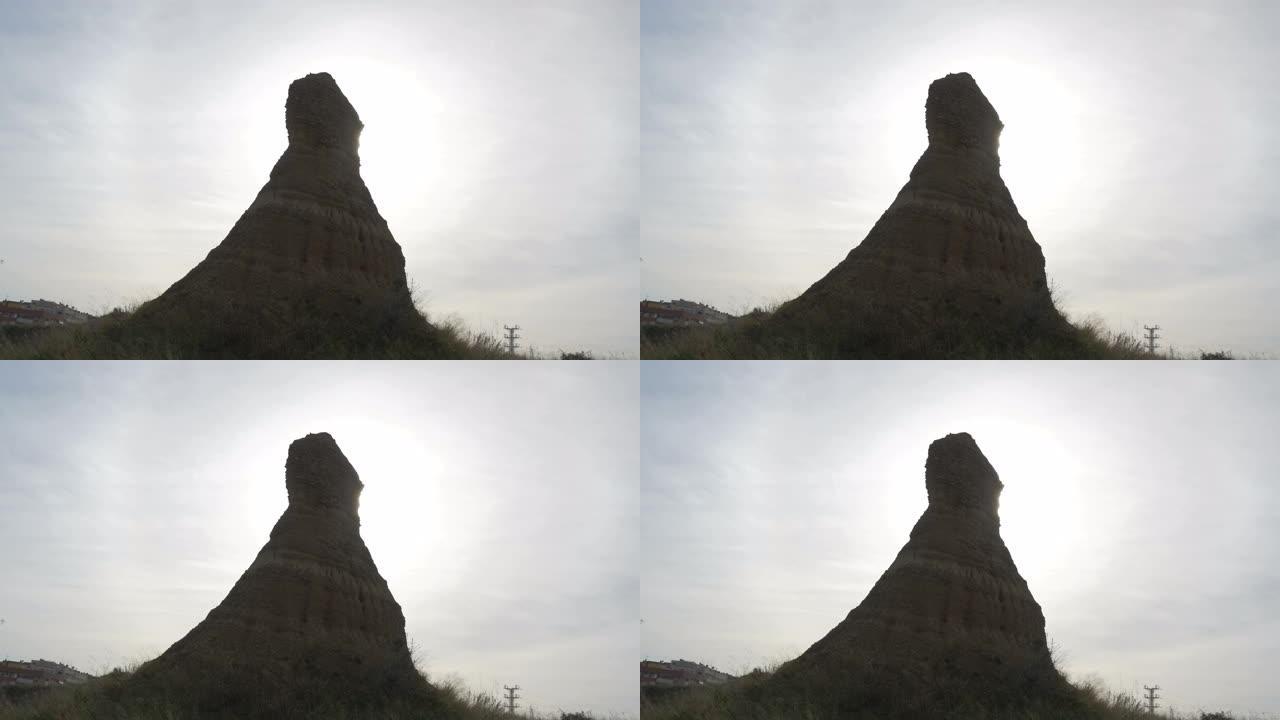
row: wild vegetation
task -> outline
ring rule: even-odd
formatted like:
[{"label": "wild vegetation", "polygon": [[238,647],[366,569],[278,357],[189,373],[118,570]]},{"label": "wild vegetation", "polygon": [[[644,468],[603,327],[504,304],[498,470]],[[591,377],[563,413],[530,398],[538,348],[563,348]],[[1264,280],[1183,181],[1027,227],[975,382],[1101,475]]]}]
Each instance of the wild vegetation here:
[{"label": "wild vegetation", "polygon": [[[1128,694],[1110,691],[1098,683],[1062,684],[1061,689],[1046,693],[1022,693],[1016,684],[1001,692],[990,685],[979,695],[965,681],[935,682],[925,687],[901,678],[878,674],[865,675],[861,691],[842,697],[810,693],[777,693],[776,684],[771,683],[777,668],[755,669],[730,683],[655,694],[641,693],[641,720],[1034,720],[1255,720],[1222,712],[1163,713],[1149,714],[1138,699]],[[771,695],[761,694],[767,687]]]},{"label": "wild vegetation", "polygon": [[468,329],[458,318],[432,320],[425,331],[415,329],[427,324],[425,311],[418,310],[421,318],[409,324],[410,332],[376,322],[336,335],[330,325],[300,326],[286,335],[266,328],[256,329],[240,323],[232,333],[209,321],[187,325],[177,332],[170,328],[160,329],[132,322],[137,306],[115,309],[86,324],[49,327],[0,327],[0,359],[386,359],[397,360],[424,359],[537,359],[592,360],[592,352],[580,350],[558,350],[551,354],[535,351],[509,352],[501,337]]},{"label": "wild vegetation", "polygon": [[[459,683],[424,683],[412,688],[371,684],[365,697],[334,698],[321,684],[294,686],[286,692],[247,695],[232,688],[212,686],[201,688],[202,700],[198,703],[167,693],[168,689],[140,680],[135,670],[117,669],[83,685],[43,689],[27,688],[0,695],[0,720],[159,720],[268,718],[322,720],[504,720],[512,717],[496,697],[467,690]],[[596,720],[586,712],[524,713],[520,716],[540,720]],[[255,703],[251,708],[243,704],[247,696]],[[217,707],[220,700],[226,705]]]},{"label": "wild vegetation", "polygon": [[346,307],[342,313],[346,321],[340,329],[334,325],[335,314],[321,308],[306,318],[289,323],[287,331],[262,320],[263,313],[228,313],[223,317],[186,317],[177,322],[170,316],[158,323],[139,311],[143,305],[115,309],[86,324],[43,328],[0,328],[0,359],[458,359],[512,359],[498,338],[469,330],[458,320],[428,323],[425,312],[416,307],[414,317],[388,317],[392,309],[368,308],[361,317]]},{"label": "wild vegetation", "polygon": [[[1143,339],[1133,334],[1111,330],[1100,317],[1072,320],[1055,308],[1056,318],[1019,318],[1017,322],[993,322],[988,318],[950,316],[947,322],[937,322],[926,332],[910,329],[895,312],[862,313],[857,326],[840,318],[788,318],[786,332],[780,332],[775,321],[785,302],[749,310],[727,324],[692,327],[642,327],[640,356],[644,359],[688,360],[703,359],[1097,359],[1101,360],[1176,359],[1231,360],[1234,354],[1226,350],[1168,351],[1149,352]],[[1022,333],[996,332],[994,328],[1022,328]]]},{"label": "wild vegetation", "polygon": [[[1158,359],[1146,350],[1139,337],[1107,329],[1101,320],[1092,318],[1075,322],[1058,322],[1053,318],[1021,318],[1016,322],[992,322],[986,318],[952,316],[945,322],[937,322],[925,333],[903,323],[897,313],[889,311],[860,313],[857,325],[840,318],[788,318],[786,332],[779,332],[775,319],[785,306],[779,305],[755,309],[725,325],[682,328],[643,328],[641,339],[641,357],[645,359]],[[1008,333],[1004,328],[1021,328],[1023,332]]]}]

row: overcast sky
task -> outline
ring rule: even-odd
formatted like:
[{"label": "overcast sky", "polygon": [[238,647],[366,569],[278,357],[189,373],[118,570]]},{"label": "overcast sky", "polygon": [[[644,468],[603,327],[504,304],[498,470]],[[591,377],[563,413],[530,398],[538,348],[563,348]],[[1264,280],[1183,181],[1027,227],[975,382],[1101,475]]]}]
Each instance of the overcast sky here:
[{"label": "overcast sky", "polygon": [[473,329],[501,333],[503,324],[521,324],[526,342],[547,350],[560,348],[635,355],[638,331],[635,319],[634,187],[638,89],[638,10],[633,0],[450,1],[360,2],[313,1],[187,3],[143,0],[0,2],[0,218],[0,297],[58,299],[92,312],[153,297],[175,282],[220,242],[254,198],[286,145],[284,106],[289,82],[310,72],[330,71],[366,124],[360,143],[364,178],[406,257],[408,274],[434,317],[461,316]]},{"label": "overcast sky", "polygon": [[1046,616],[1048,634],[1072,678],[1097,677],[1119,691],[1157,684],[1173,708],[1280,713],[1280,694],[1269,671],[1280,651],[1280,541],[1280,487],[1275,478],[1275,429],[1280,423],[1280,371],[1275,364],[885,363],[772,363],[645,364],[642,369],[641,582],[642,655],[653,659],[685,657],[735,672],[795,657],[844,618],[888,567],[926,506],[924,464],[930,442],[951,432],[970,432],[1002,478],[1002,536]]},{"label": "overcast sky", "polygon": [[1126,2],[844,2],[840,0],[643,0],[641,166],[643,295],[694,298],[734,312],[795,297],[856,247],[895,197],[927,144],[923,107],[930,82],[950,72],[971,72],[1006,124],[1001,142],[1004,180],[1046,255],[1048,273],[1071,316],[1100,315],[1113,329],[1140,332],[1143,324],[1160,324],[1168,341],[1178,347],[1280,353],[1280,321],[1270,309],[1280,291],[1280,248],[1274,230],[1280,222],[1280,134],[1273,68],[1280,66],[1280,5],[1264,0]]},{"label": "overcast sky", "polygon": [[283,472],[289,442],[310,432],[329,431],[362,477],[362,536],[406,616],[408,634],[432,678],[460,677],[469,688],[498,694],[504,685],[520,685],[526,703],[544,711],[585,709],[634,717],[638,711],[634,538],[637,484],[637,368],[631,363],[503,365],[500,372],[481,363],[379,364],[375,374],[364,364],[173,363],[61,364],[10,362],[0,377],[0,616],[0,657],[57,659],[93,673],[154,657],[185,634],[221,601],[261,548],[287,503]]}]

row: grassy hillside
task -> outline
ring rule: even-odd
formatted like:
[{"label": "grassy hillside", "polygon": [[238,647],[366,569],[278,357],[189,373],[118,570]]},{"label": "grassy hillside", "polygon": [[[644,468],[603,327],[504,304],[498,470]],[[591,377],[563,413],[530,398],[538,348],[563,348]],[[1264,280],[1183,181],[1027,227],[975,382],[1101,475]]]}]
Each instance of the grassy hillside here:
[{"label": "grassy hillside", "polygon": [[[450,684],[395,689],[371,687],[364,698],[335,698],[321,687],[294,687],[286,697],[279,696],[257,698],[256,711],[230,705],[221,709],[209,708],[208,700],[227,692],[227,688],[203,687],[204,699],[199,706],[178,698],[168,697],[157,688],[139,684],[133,671],[116,670],[83,685],[41,689],[22,688],[25,692],[0,693],[0,720],[180,720],[184,719],[233,720],[252,718],[291,720],[506,720],[511,718],[496,698],[468,691],[458,685]],[[593,716],[580,712],[527,715],[521,712],[519,716],[543,720],[594,720]]]},{"label": "grassy hillside", "polygon": [[1046,694],[986,693],[975,695],[961,683],[937,684],[922,689],[882,675],[865,678],[865,685],[853,694],[840,697],[810,693],[778,695],[774,669],[754,671],[727,684],[653,695],[641,694],[641,719],[649,720],[1153,720],[1251,720],[1226,713],[1148,714],[1134,696],[1108,691],[1094,684],[1063,685],[1063,689]]},{"label": "grassy hillside", "polygon": [[725,325],[682,328],[645,328],[640,339],[642,359],[1159,359],[1146,351],[1138,337],[1108,330],[1099,319],[1073,323],[1055,322],[1051,332],[1042,332],[1036,322],[1025,335],[993,333],[992,328],[1018,325],[965,319],[944,323],[924,334],[906,329],[888,315],[877,321],[854,326],[821,318],[789,318],[782,333],[776,320],[779,307],[757,309]]},{"label": "grassy hillside", "polygon": [[[115,310],[87,324],[46,328],[0,328],[0,359],[454,359],[518,359],[505,351],[499,338],[466,330],[458,321],[428,324],[424,315],[410,323],[387,323],[375,316],[338,334],[329,324],[319,320],[314,326],[294,325],[288,334],[265,328],[259,330],[234,321],[200,318],[158,327],[136,316],[135,308]],[[400,332],[406,326],[415,331]]]}]

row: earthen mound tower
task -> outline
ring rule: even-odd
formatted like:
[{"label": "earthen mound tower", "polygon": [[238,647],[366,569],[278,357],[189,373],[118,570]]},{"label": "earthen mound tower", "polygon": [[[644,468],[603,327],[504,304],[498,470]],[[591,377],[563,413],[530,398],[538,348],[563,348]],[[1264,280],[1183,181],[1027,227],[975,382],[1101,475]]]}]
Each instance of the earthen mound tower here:
[{"label": "earthen mound tower", "polygon": [[[796,694],[854,706],[878,699],[886,716],[901,712],[921,717],[948,717],[948,704],[968,702],[991,709],[993,705],[1060,701],[1071,702],[1068,687],[1054,666],[1046,639],[1044,615],[1001,538],[998,502],[1003,484],[970,435],[961,432],[936,440],[930,446],[925,470],[928,505],[898,555],[860,604],[827,635],[777,671],[764,694],[774,697]],[[919,700],[924,707],[910,707]]]},{"label": "earthen mound tower", "polygon": [[357,501],[364,485],[331,436],[320,432],[292,442],[285,468],[288,505],[260,552],[223,600],[184,637],[137,672],[137,683],[148,689],[159,687],[185,704],[205,709],[232,710],[247,715],[279,713],[283,707],[300,710],[299,702],[330,700],[368,706],[407,696],[426,697],[431,690],[415,668],[406,638],[404,615],[361,538]]},{"label": "earthen mound tower", "polygon": [[436,332],[414,307],[406,276],[404,256],[360,175],[359,137],[364,125],[329,73],[317,73],[295,80],[290,87],[284,113],[289,145],[271,172],[270,178],[225,238],[205,259],[157,298],[141,306],[132,320],[137,331],[198,355],[214,357],[271,357],[380,356],[388,346],[432,347]]},{"label": "earthen mound tower", "polygon": [[1000,175],[998,143],[1003,123],[970,74],[959,72],[932,82],[925,109],[928,146],[899,194],[863,240],[836,267],[797,298],[779,308],[764,331],[766,341],[844,356],[941,357],[979,353],[1016,356],[1030,345],[1069,334],[1069,327],[1053,304],[1046,277],[1044,256]]}]

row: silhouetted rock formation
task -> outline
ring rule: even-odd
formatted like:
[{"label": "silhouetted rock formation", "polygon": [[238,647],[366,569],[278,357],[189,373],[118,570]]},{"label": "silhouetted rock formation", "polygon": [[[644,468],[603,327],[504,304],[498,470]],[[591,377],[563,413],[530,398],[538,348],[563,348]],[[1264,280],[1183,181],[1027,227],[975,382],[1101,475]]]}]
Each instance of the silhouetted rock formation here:
[{"label": "silhouetted rock formation", "polygon": [[971,76],[960,72],[931,83],[925,112],[929,145],[913,169],[909,180],[861,244],[816,284],[778,310],[766,333],[791,342],[841,354],[886,354],[902,356],[938,356],[978,348],[1017,351],[1019,347],[1068,327],[1053,305],[1047,284],[1044,256],[999,174],[998,138],[1004,125]]},{"label": "silhouetted rock formation", "polygon": [[376,354],[389,343],[408,340],[420,344],[433,330],[414,308],[406,277],[404,256],[359,174],[358,140],[364,124],[330,75],[319,72],[294,81],[289,89],[285,115],[289,143],[260,193],[224,239],[206,258],[159,297],[140,308],[135,317],[150,332],[170,335],[184,346],[194,344],[214,355],[282,357],[324,355],[339,350],[356,354]]},{"label": "silhouetted rock formation", "polygon": [[1046,672],[1051,669],[1043,615],[999,534],[998,499],[1003,486],[996,473],[969,434],[952,434],[931,443],[925,468],[929,504],[900,553],[860,605],[853,610],[845,620],[795,661],[799,665],[838,661],[851,654],[882,664],[924,664],[941,656],[954,641],[960,640],[992,658],[1029,663]]},{"label": "silhouetted rock formation", "polygon": [[[358,509],[362,481],[329,434],[311,434],[291,443],[285,470],[289,503],[262,550],[220,604],[188,634],[138,671],[141,680],[182,696],[182,702],[225,709],[228,704],[248,713],[269,711],[260,697],[291,704],[299,691],[309,699],[318,695],[343,699],[367,698],[385,701],[389,695],[427,689],[414,666],[406,640],[404,616],[360,536]],[[212,691],[230,697],[209,699]]]},{"label": "silhouetted rock formation", "polygon": [[[856,704],[879,697],[886,713],[903,711],[919,697],[936,712],[918,717],[948,716],[940,695],[950,702],[975,701],[979,707],[1065,697],[1066,685],[1054,667],[1046,641],[1044,616],[999,534],[998,498],[1003,486],[997,474],[968,433],[949,435],[930,444],[926,467],[927,507],[900,553],[864,599],[841,623],[797,658],[780,667],[769,687],[781,695],[804,687],[803,695]],[[906,714],[923,712],[917,707]]]}]

